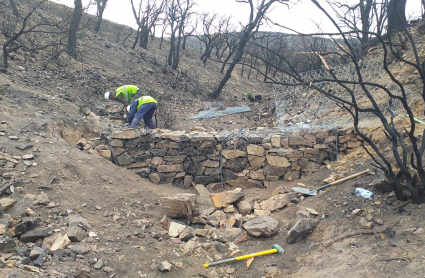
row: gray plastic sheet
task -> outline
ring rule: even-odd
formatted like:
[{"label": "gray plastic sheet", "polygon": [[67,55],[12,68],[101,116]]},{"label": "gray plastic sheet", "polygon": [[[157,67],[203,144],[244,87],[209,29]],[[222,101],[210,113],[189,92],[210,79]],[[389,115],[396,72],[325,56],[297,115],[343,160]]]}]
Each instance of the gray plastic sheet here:
[{"label": "gray plastic sheet", "polygon": [[205,111],[205,110],[202,111],[198,114],[194,116],[189,118],[190,119],[202,119],[209,118],[226,116],[228,115],[246,112],[252,111],[251,110],[248,106],[244,106],[242,107],[228,107],[225,109],[221,111],[217,111],[214,109],[209,110]]}]

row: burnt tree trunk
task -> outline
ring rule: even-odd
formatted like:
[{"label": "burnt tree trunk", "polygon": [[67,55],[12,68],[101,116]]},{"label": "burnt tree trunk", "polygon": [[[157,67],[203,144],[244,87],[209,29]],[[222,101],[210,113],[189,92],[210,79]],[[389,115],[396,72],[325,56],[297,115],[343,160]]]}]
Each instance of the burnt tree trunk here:
[{"label": "burnt tree trunk", "polygon": [[98,32],[100,29],[102,21],[103,15],[104,9],[105,11],[106,4],[108,0],[97,0],[97,5],[98,9],[97,13],[97,21],[95,27],[95,32]]},{"label": "burnt tree trunk", "polygon": [[82,6],[82,1],[80,0],[74,0],[74,4],[75,6],[68,32],[68,53],[72,58],[76,59],[77,55],[77,32],[82,16],[83,11]]},{"label": "burnt tree trunk", "polygon": [[406,26],[407,28],[407,22],[405,13],[406,1],[407,0],[390,0],[388,7],[388,34],[390,35],[395,31],[403,31]]}]

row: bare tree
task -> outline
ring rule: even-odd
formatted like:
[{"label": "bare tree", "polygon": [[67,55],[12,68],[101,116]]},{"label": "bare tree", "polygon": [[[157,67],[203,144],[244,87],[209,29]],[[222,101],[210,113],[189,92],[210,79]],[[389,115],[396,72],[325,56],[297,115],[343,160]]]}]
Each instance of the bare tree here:
[{"label": "bare tree", "polygon": [[94,31],[97,32],[99,31],[102,23],[103,13],[104,11],[108,0],[96,0],[97,6],[97,20]]},{"label": "bare tree", "polygon": [[138,28],[135,41],[132,48],[134,49],[136,45],[138,40],[140,39],[139,46],[147,50],[149,34],[154,26],[157,24],[160,15],[163,11],[167,1],[163,0],[158,1],[156,0],[147,0],[146,4],[147,5],[143,6],[144,1],[140,0],[137,11],[136,9],[133,0],[131,0],[133,14],[135,18],[138,25]]},{"label": "bare tree", "polygon": [[[6,39],[2,46],[3,54],[3,62],[0,71],[6,72],[8,68],[8,60],[10,53],[11,53],[19,49],[24,49],[32,52],[44,49],[50,47],[54,48],[61,45],[61,38],[66,37],[68,32],[58,29],[59,25],[67,19],[57,22],[51,22],[50,20],[46,20],[39,15],[39,17],[34,19],[34,15],[40,6],[48,0],[42,0],[32,7],[28,13],[23,17],[15,18],[5,17],[1,27],[1,33]],[[47,38],[41,39],[40,36],[44,34],[55,37],[50,40]],[[58,35],[59,39],[54,38]]]},{"label": "bare tree", "polygon": [[11,6],[13,11],[13,13],[16,17],[20,17],[20,14],[18,10],[16,5],[15,0],[9,0]]},{"label": "bare tree", "polygon": [[249,3],[250,7],[250,12],[249,23],[244,26],[239,38],[239,43],[235,54],[232,62],[229,66],[223,79],[221,80],[219,85],[216,90],[208,95],[213,98],[218,98],[222,90],[227,82],[230,78],[233,71],[237,63],[239,63],[243,56],[244,49],[250,39],[264,18],[267,12],[274,3],[284,3],[288,0],[260,0],[256,8],[254,8],[253,0],[242,1],[242,0],[236,2],[239,2]]},{"label": "bare tree", "polygon": [[169,0],[169,4],[167,8],[167,20],[171,30],[170,45],[170,49],[168,57],[167,64],[173,68],[173,69],[177,69],[179,64],[180,52],[181,44],[185,26],[186,26],[188,21],[193,14],[192,9],[194,5],[193,0]]},{"label": "bare tree", "polygon": [[80,22],[82,17],[83,11],[82,1],[80,0],[74,0],[74,9],[72,17],[68,31],[69,32],[68,39],[68,47],[67,52],[72,58],[76,59],[77,57],[77,31],[79,28]]},{"label": "bare tree", "polygon": [[185,31],[183,34],[183,39],[182,48],[183,50],[187,48],[186,47],[187,38],[193,36],[193,34],[196,30],[198,25],[198,18],[197,16],[194,20],[194,22],[190,22],[186,25],[189,26],[191,26],[190,27],[189,31]]}]

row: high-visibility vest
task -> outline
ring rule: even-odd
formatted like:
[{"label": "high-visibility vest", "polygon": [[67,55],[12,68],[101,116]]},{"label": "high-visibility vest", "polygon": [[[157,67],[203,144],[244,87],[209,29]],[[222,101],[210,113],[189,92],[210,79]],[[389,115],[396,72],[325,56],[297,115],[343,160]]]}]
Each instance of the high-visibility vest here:
[{"label": "high-visibility vest", "polygon": [[124,98],[129,102],[130,102],[132,97],[136,94],[139,88],[137,86],[129,85],[125,85],[123,86],[122,86],[117,89],[116,88],[116,93],[115,98],[119,96],[121,94],[123,94]]},{"label": "high-visibility vest", "polygon": [[157,103],[157,102],[153,97],[147,96],[143,96],[139,98],[135,101],[138,101],[138,104],[137,109],[139,109],[141,105],[148,103]]}]

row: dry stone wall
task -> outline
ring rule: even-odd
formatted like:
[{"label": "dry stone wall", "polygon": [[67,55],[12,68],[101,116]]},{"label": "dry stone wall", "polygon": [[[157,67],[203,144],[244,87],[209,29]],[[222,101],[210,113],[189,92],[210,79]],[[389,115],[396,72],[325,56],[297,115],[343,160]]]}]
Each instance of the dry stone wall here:
[{"label": "dry stone wall", "polygon": [[295,137],[287,137],[278,134],[265,138],[258,136],[228,137],[222,137],[216,134],[197,132],[182,132],[163,130],[143,132],[132,130],[115,131],[110,134],[109,149],[103,148],[97,148],[99,154],[112,160],[119,165],[133,170],[142,177],[149,178],[154,184],[167,183],[186,188],[196,184],[202,184],[211,190],[217,189],[225,184],[235,187],[268,187],[270,183],[280,180],[290,181],[298,179],[302,176],[317,171],[320,167],[337,158],[338,151],[343,151],[360,146],[361,142],[351,129],[338,130],[338,136],[333,132],[326,131]]}]

